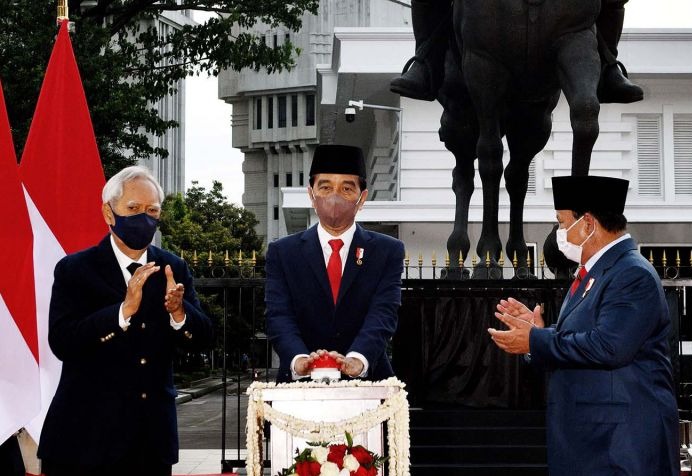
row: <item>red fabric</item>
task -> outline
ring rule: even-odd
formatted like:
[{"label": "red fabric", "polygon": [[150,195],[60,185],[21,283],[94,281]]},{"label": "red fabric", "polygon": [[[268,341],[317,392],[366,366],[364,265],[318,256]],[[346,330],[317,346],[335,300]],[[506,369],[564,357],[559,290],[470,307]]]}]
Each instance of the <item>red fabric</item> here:
[{"label": "red fabric", "polygon": [[45,221],[67,254],[83,249],[98,242],[108,231],[101,213],[101,193],[105,180],[88,108],[67,28],[68,21],[64,21],[61,25],[48,66],[21,160],[20,172],[25,188]]},{"label": "red fabric", "polygon": [[327,272],[335,304],[336,303],[338,296],[342,273],[342,261],[339,252],[344,243],[341,239],[335,239],[328,242],[332,249],[332,252],[329,259],[327,267]]},{"label": "red fabric", "polygon": [[[33,235],[23,190],[21,186],[14,148],[1,85],[0,83],[0,188],[3,194],[3,199],[0,203],[0,213],[3,217],[4,225],[0,227],[0,269],[0,294],[23,337],[37,362],[39,358],[38,347],[33,259]],[[2,341],[0,335],[0,346]]]},{"label": "red fabric", "polygon": [[583,265],[582,267],[580,267],[579,271],[572,284],[570,288],[570,296],[574,295],[575,292],[581,282],[586,275],[587,271]]}]

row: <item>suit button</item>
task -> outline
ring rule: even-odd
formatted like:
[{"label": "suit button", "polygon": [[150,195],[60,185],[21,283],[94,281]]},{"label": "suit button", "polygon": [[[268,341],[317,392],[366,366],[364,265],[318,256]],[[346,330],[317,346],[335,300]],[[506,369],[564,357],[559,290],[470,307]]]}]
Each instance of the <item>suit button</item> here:
[{"label": "suit button", "polygon": [[141,328],[144,329],[146,328],[146,324],[145,323],[141,323]]},{"label": "suit button", "polygon": [[143,365],[145,365],[147,362],[146,358],[141,358],[140,360],[140,364]]},{"label": "suit button", "polygon": [[147,398],[147,394],[146,393],[142,393],[141,396],[141,397],[143,400]]}]

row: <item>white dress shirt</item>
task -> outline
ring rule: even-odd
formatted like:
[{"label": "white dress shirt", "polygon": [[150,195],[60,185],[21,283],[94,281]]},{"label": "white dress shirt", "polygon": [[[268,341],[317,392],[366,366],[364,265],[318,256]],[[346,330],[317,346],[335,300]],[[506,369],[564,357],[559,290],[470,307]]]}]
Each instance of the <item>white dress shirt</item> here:
[{"label": "white dress shirt", "polygon": [[606,252],[617,244],[627,239],[631,238],[631,234],[627,233],[622,236],[614,240],[606,245],[597,252],[584,264],[584,268],[588,271],[593,268],[596,263]]},{"label": "white dress shirt", "polygon": [[[133,260],[126,255],[118,248],[112,235],[111,234],[110,239],[111,246],[114,252],[115,256],[124,278],[127,287],[132,276],[127,268],[133,261],[143,265],[147,263],[147,253],[146,249],[137,261]],[[119,325],[124,331],[130,326],[130,316],[125,317],[123,313],[123,307],[124,303],[122,303],[119,309]],[[170,314],[170,324],[173,329],[178,330],[186,323],[186,315],[180,323],[176,322]],[[158,271],[163,273],[163,270]]]},{"label": "white dress shirt", "polygon": [[[329,240],[342,239],[343,245],[339,252],[342,266],[342,275],[345,268],[349,250],[356,230],[356,223],[354,222],[348,229],[338,236],[334,236],[328,233],[321,224],[317,224],[317,231],[318,237],[323,253],[326,267],[328,266],[329,260],[332,253],[332,249]],[[363,377],[367,375],[369,364],[364,355],[353,351],[346,354],[347,358],[352,357],[360,360],[363,364],[363,371],[356,377]],[[298,354],[292,360],[290,366],[293,380],[306,377],[297,374],[295,371],[295,364],[297,359],[301,357],[308,357],[308,354]]]}]

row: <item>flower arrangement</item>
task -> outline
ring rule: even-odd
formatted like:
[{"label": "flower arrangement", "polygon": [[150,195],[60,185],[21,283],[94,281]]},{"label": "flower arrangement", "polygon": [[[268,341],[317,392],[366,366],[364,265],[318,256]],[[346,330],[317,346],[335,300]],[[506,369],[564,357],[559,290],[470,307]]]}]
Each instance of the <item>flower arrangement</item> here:
[{"label": "flower arrangement", "polygon": [[388,458],[379,456],[360,445],[354,446],[351,435],[346,431],[346,444],[309,443],[310,446],[301,452],[296,449],[295,463],[290,467],[279,472],[276,476],[377,476],[379,469]]},{"label": "flower arrangement", "polygon": [[[410,476],[409,446],[409,408],[404,384],[394,377],[376,382],[360,380],[332,381],[328,383],[318,381],[283,383],[254,381],[247,390],[248,400],[246,438],[247,452],[246,467],[248,476],[261,476],[263,471],[262,458],[262,444],[264,437],[264,422],[268,422],[273,426],[288,434],[310,441],[333,441],[340,438],[346,431],[352,434],[358,434],[369,430],[384,422],[388,422],[387,429],[388,454],[387,458],[388,472],[389,476]],[[373,388],[386,389],[386,395],[377,407],[338,421],[330,422],[307,420],[277,410],[264,399],[264,391],[285,390],[298,390],[305,391],[313,389],[329,390],[348,393],[355,389]],[[358,476],[370,476],[378,473],[363,473],[365,467]],[[308,473],[288,473],[302,476]]]}]

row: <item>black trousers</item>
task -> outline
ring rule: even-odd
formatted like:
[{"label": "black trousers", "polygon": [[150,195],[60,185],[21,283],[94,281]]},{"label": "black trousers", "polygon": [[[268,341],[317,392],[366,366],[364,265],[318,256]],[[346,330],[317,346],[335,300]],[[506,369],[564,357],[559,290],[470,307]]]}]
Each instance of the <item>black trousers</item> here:
[{"label": "black trousers", "polygon": [[5,476],[25,476],[25,469],[19,445],[16,436],[12,436],[0,445],[0,475]]}]

